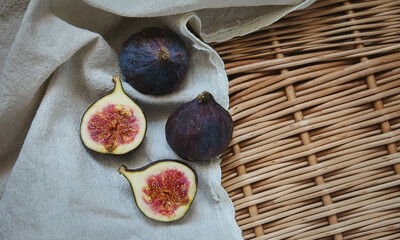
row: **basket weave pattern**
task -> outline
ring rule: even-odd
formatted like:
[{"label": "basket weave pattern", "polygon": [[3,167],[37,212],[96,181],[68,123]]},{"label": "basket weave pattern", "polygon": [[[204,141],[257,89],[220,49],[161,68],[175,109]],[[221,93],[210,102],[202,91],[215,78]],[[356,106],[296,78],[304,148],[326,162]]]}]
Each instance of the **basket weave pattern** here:
[{"label": "basket weave pattern", "polygon": [[230,82],[230,112],[235,123],[234,135],[229,149],[223,153],[221,165],[222,171],[222,184],[234,203],[237,221],[243,232],[244,239],[400,239],[400,130],[400,1],[386,0],[364,1],[326,0],[317,2],[307,9],[290,14],[276,23],[252,34],[213,45],[223,59]]}]

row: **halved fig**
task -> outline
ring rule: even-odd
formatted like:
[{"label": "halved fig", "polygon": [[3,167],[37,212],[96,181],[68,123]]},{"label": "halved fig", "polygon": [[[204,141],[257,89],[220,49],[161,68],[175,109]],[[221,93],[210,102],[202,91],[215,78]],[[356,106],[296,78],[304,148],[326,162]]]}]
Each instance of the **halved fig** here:
[{"label": "halved fig", "polygon": [[138,148],[144,138],[146,131],[146,119],[141,109],[124,91],[121,83],[120,76],[114,76],[112,80],[116,83],[113,92],[100,99],[87,109],[82,119],[80,132],[82,140],[85,146],[92,150],[102,153],[117,154],[124,154]]},{"label": "halved fig", "polygon": [[176,160],[170,160],[166,159],[153,162],[142,168],[132,170],[123,165],[118,170],[119,173],[123,174],[130,184],[138,207],[145,216],[158,221],[168,222],[177,220],[183,217],[188,210],[196,194],[197,188],[197,177],[192,168],[185,164]]}]

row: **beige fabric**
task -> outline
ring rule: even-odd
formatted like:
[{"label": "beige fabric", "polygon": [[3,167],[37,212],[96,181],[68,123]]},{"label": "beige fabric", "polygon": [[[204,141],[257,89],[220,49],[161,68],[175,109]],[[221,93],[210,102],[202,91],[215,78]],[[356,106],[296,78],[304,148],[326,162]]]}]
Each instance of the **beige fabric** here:
[{"label": "beige fabric", "polygon": [[[286,13],[311,2],[306,0],[302,5],[283,6],[281,12],[274,14],[265,7],[265,12],[247,8],[247,14],[237,15],[237,9],[226,7],[235,6],[240,2],[230,1],[216,3],[206,0],[207,6],[200,2],[168,1],[181,9],[174,15],[163,16],[171,13],[171,4],[163,8],[162,2],[152,1],[152,7],[138,3],[125,5],[126,1],[64,0],[31,0],[13,44],[5,43],[2,47],[1,75],[0,136],[1,195],[0,204],[0,239],[230,239],[241,239],[241,233],[235,221],[233,204],[220,184],[221,172],[217,158],[205,163],[189,163],[199,175],[199,190],[192,207],[184,218],[176,222],[168,224],[152,221],[143,216],[135,205],[129,184],[117,171],[119,165],[124,164],[132,168],[140,167],[152,161],[167,158],[178,158],[165,142],[164,127],[168,116],[178,106],[192,99],[204,90],[209,90],[224,107],[228,107],[228,83],[223,64],[216,52],[186,29],[189,22],[206,41],[226,39],[239,34],[244,34],[274,21]],[[85,110],[94,102],[113,89],[112,76],[119,73],[118,54],[122,44],[128,36],[144,27],[156,25],[168,27],[182,36],[191,53],[190,67],[187,78],[179,90],[164,96],[143,95],[124,82],[123,86],[128,94],[140,104],[148,119],[148,131],[142,147],[138,151],[122,156],[103,155],[89,151],[82,144],[79,135],[80,120]],[[1,39],[14,39],[15,32],[9,26],[16,25],[20,18],[4,21],[8,35]],[[226,15],[225,20],[212,21],[212,15],[217,16],[221,11]],[[198,10],[207,7],[224,7],[224,9]],[[14,1],[23,7],[26,1]],[[257,1],[259,5],[268,4],[268,1]],[[13,5],[3,8],[10,11]],[[269,20],[264,15],[275,16]],[[187,9],[197,11],[185,13]],[[142,16],[154,16],[149,19]]]}]

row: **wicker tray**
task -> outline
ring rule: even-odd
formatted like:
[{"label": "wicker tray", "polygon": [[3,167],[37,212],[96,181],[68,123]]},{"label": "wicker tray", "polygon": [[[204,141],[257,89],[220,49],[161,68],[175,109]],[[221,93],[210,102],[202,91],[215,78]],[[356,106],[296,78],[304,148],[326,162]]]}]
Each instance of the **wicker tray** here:
[{"label": "wicker tray", "polygon": [[235,122],[234,137],[230,147],[222,156],[222,184],[233,201],[236,211],[236,219],[243,232],[244,239],[400,239],[400,132],[400,1],[386,0],[360,1],[327,0],[317,2],[306,10],[295,12],[271,26],[249,35],[213,45],[226,64],[226,71],[230,80],[230,112]]}]

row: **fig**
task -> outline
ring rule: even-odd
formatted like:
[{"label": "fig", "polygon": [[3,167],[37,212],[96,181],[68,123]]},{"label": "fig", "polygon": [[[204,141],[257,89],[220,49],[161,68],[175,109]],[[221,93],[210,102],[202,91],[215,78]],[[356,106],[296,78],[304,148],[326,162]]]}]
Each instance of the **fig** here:
[{"label": "fig", "polygon": [[165,129],[166,138],[169,145],[176,154],[185,159],[196,161],[208,160],[218,156],[228,147],[232,138],[233,130],[233,122],[229,112],[215,101],[211,93],[205,91],[196,98],[180,107],[170,115],[167,121]]},{"label": "fig", "polygon": [[170,30],[157,27],[152,27],[143,29],[131,36],[123,43],[119,58],[121,71],[125,75],[127,82],[131,84],[135,89],[145,94],[150,94],[159,95],[169,93],[176,89],[184,79],[188,69],[189,55],[183,40],[176,34]]},{"label": "fig", "polygon": [[146,131],[146,119],[141,109],[124,91],[121,83],[120,76],[114,76],[112,80],[115,84],[114,89],[111,93],[103,97],[88,108],[82,117],[80,131],[82,141],[87,148],[101,153],[118,154],[124,154],[138,148],[144,138]]},{"label": "fig", "polygon": [[123,165],[117,171],[124,176],[129,181],[135,200],[137,206],[144,215],[152,219],[159,221],[168,222],[177,220],[183,217],[188,210],[197,192],[197,176],[191,167],[182,162],[167,159],[153,162],[139,169],[129,169]]}]

